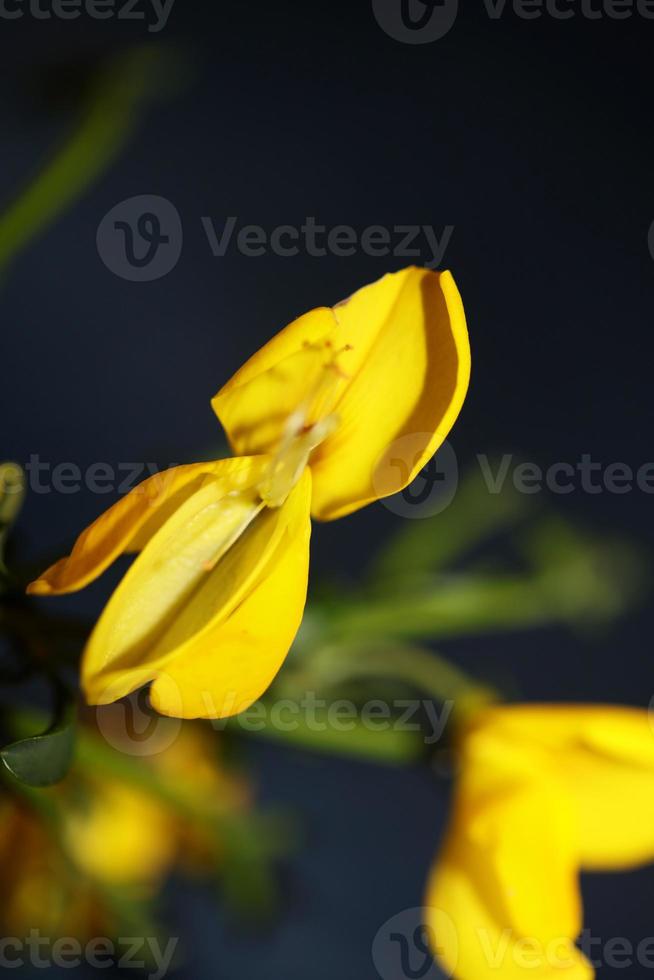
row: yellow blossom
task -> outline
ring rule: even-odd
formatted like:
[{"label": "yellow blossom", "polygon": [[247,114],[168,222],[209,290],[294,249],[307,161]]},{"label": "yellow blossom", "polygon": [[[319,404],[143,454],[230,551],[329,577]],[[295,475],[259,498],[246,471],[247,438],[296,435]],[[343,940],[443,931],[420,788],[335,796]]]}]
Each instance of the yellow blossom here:
[{"label": "yellow blossom", "polygon": [[[223,717],[243,711],[266,690],[283,662],[301,621],[306,597],[311,516],[328,522],[406,487],[443,442],[461,409],[469,381],[470,358],[463,306],[451,275],[411,267],[364,288],[334,308],[317,308],[291,323],[252,357],[216,395],[212,404],[236,454],[234,458],[179,467],[147,480],[105,513],[79,537],[70,556],[58,562],[29,587],[33,594],[48,595],[74,591],[87,585],[123,552],[141,552],[108,603],[87,645],[82,666],[82,682],[90,704],[110,703],[149,682],[152,705],[163,714],[185,717]],[[410,458],[399,448],[408,441]]]},{"label": "yellow blossom", "polygon": [[592,967],[575,944],[583,926],[579,871],[629,869],[654,859],[654,733],[645,710],[596,706],[499,706],[486,709],[461,732],[460,765],[451,824],[441,853],[431,873],[426,904],[434,953],[448,972],[461,980],[514,980],[518,978],[584,980],[594,976]]},{"label": "yellow blossom", "polygon": [[[31,928],[39,928],[49,935],[71,935],[84,940],[98,934],[110,934],[116,926],[108,892],[143,901],[152,900],[174,865],[205,871],[221,862],[224,847],[216,830],[220,817],[244,815],[252,803],[248,784],[225,769],[216,753],[216,733],[186,724],[163,751],[131,763],[144,779],[129,781],[101,768],[77,763],[63,782],[40,792],[48,805],[45,812],[33,809],[29,802],[9,794],[0,798],[0,888],[3,897],[0,925],[7,935],[26,936]],[[163,793],[149,787],[148,772],[155,776]],[[51,806],[58,817],[53,824],[46,814]]]}]

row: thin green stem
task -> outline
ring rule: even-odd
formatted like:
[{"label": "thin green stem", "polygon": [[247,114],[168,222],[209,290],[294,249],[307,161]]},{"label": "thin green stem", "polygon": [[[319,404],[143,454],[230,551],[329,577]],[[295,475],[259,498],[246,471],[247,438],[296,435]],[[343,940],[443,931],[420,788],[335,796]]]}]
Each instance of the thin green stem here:
[{"label": "thin green stem", "polygon": [[137,109],[152,86],[153,70],[159,59],[158,50],[150,47],[136,49],[114,61],[95,86],[78,127],[66,143],[53,156],[35,178],[0,216],[0,267],[12,259],[74,201],[79,198],[88,187],[111,163],[123,148],[133,130],[138,117]]}]

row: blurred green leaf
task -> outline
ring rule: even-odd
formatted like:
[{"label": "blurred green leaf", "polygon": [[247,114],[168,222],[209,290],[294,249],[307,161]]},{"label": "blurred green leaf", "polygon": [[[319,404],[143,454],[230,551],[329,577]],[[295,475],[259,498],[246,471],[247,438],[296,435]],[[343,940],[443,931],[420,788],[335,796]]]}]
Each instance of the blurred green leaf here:
[{"label": "blurred green leaf", "polygon": [[4,747],[0,752],[0,757],[5,766],[16,779],[30,787],[43,787],[52,785],[60,781],[67,773],[72,762],[75,742],[76,720],[76,710],[74,704],[69,704],[58,721],[47,731],[39,735],[23,738]]},{"label": "blurred green leaf", "polygon": [[523,537],[523,549],[539,577],[542,590],[556,602],[561,618],[573,624],[603,624],[616,618],[637,602],[644,594],[649,574],[646,562],[637,548],[623,540],[592,536],[556,517],[541,520]]},{"label": "blurred green leaf", "polygon": [[[163,929],[155,917],[153,907],[153,896],[127,885],[113,886],[96,878],[93,882],[95,888],[101,896],[111,921],[111,933],[118,937],[136,936],[148,937],[159,942],[163,949],[166,944]],[[148,973],[153,972],[157,965],[154,959],[150,942],[144,942],[139,952],[139,957]]]},{"label": "blurred green leaf", "polygon": [[395,643],[390,639],[370,642],[364,639],[323,647],[314,654],[308,666],[302,665],[286,683],[310,688],[313,684],[321,690],[330,690],[354,679],[370,678],[376,683],[389,679],[404,684],[436,701],[454,700],[477,706],[497,699],[496,692],[469,677],[465,672],[432,650]]},{"label": "blurred green leaf", "polygon": [[[419,761],[424,755],[424,745],[420,732],[394,728],[390,722],[387,729],[366,727],[358,718],[351,719],[351,725],[340,727],[330,725],[327,721],[315,723],[311,721],[298,703],[298,711],[294,713],[292,726],[270,724],[266,723],[255,729],[240,725],[240,731],[244,734],[251,734],[288,744],[304,750],[327,754],[335,754],[388,765],[402,765]],[[235,718],[229,727],[234,731],[239,731],[239,722]]]},{"label": "blurred green leaf", "polygon": [[512,486],[507,486],[499,493],[490,492],[478,470],[467,475],[460,485],[452,502],[444,512],[428,519],[406,520],[403,527],[380,553],[371,570],[373,582],[382,587],[398,580],[405,589],[412,581],[441,570],[461,557],[488,538],[517,524],[528,511],[531,501],[523,495],[518,494]]},{"label": "blurred green leaf", "polygon": [[276,859],[287,854],[296,844],[297,828],[287,815],[278,813],[262,814],[250,813],[223,820],[220,827],[219,850],[223,856],[220,871],[220,880],[226,901],[232,911],[241,917],[245,916],[260,922],[270,919],[279,904],[278,874],[274,864]]},{"label": "blurred green leaf", "polygon": [[560,619],[562,610],[558,592],[544,587],[542,582],[531,577],[515,575],[489,576],[460,574],[434,580],[429,588],[422,588],[406,595],[390,596],[382,603],[365,602],[342,605],[334,613],[331,625],[335,636],[348,640],[407,638],[436,640],[479,633],[539,626]]},{"label": "blurred green leaf", "polygon": [[522,536],[521,549],[531,566],[519,572],[498,572],[461,571],[454,574],[424,574],[417,579],[408,574],[401,583],[355,599],[341,598],[314,618],[314,632],[322,623],[323,633],[318,642],[331,644],[396,639],[442,640],[446,638],[507,630],[525,629],[555,624],[576,625],[603,624],[618,616],[637,600],[643,589],[644,564],[636,550],[627,543],[590,537],[562,520],[549,518],[537,522]]},{"label": "blurred green leaf", "polygon": [[0,267],[6,265],[61,213],[82,195],[97,177],[108,168],[124,147],[138,121],[140,109],[144,101],[155,89],[164,72],[165,64],[162,53],[157,46],[149,45],[135,48],[115,58],[99,73],[98,80],[89,95],[82,118],[76,130],[62,147],[56,151],[33,180],[0,215]]}]

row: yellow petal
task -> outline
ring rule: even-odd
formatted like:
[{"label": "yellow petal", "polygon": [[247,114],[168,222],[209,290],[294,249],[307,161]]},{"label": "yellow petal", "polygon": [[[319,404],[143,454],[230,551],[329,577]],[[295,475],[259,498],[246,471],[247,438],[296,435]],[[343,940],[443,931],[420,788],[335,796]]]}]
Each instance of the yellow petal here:
[{"label": "yellow petal", "polygon": [[[346,377],[338,372],[336,361],[337,353],[332,339],[337,326],[333,311],[326,309],[317,309],[295,321],[250,359],[212,400],[212,405],[226,432],[234,452],[238,454],[274,453],[284,438],[288,422],[297,414],[303,415],[302,424],[309,426],[331,412]],[[278,354],[280,359],[271,363],[271,359]]]},{"label": "yellow petal", "polygon": [[156,474],[141,483],[105,512],[78,537],[70,556],[58,561],[27,587],[30,594],[51,595],[73,592],[83,588],[100,575],[121,553],[140,550],[176,509],[200,487],[207,476],[228,476],[237,485],[240,474],[245,480],[251,477],[251,467],[248,461],[231,459],[180,466]]},{"label": "yellow petal", "polygon": [[266,510],[252,527],[250,540],[236,546],[232,557],[234,565],[248,564],[248,550],[258,553],[259,545],[254,535],[271,533],[264,523],[275,524],[274,534],[276,541],[246,596],[228,618],[216,616],[204,631],[190,638],[155,681],[150,692],[153,707],[164,714],[180,714],[186,718],[202,717],[209,718],[226,717],[243,711],[264,693],[281,667],[301,622],[307,592],[310,525],[310,475],[308,471],[280,510]]},{"label": "yellow petal", "polygon": [[372,501],[398,491],[411,482],[447,436],[463,404],[469,380],[470,354],[463,305],[451,275],[412,267],[374,282],[331,310],[321,307],[296,320],[251,358],[212,401],[236,453],[274,453],[282,439],[288,419],[299,412],[306,427],[331,414],[338,424],[310,457],[314,478],[313,516],[326,520],[338,518]]},{"label": "yellow petal", "polygon": [[[446,968],[461,980],[500,977],[504,980],[532,975],[540,980],[565,975],[568,980],[585,980],[594,974],[573,943],[581,927],[581,912],[574,847],[575,817],[546,755],[526,751],[487,730],[475,733],[467,743],[450,830],[429,882],[427,901],[433,932],[434,952]],[[438,924],[444,920],[452,923],[452,928],[438,930]]]},{"label": "yellow petal", "polygon": [[325,520],[341,517],[374,500],[396,493],[409,484],[445,440],[462,406],[467,390],[470,372],[470,351],[463,307],[452,275],[411,267],[363,289],[335,309],[341,327],[333,342],[353,347],[341,362],[349,380],[333,409],[339,420],[338,428],[316,449],[311,461],[314,479],[313,516]]},{"label": "yellow petal", "polygon": [[604,706],[546,706],[519,706],[503,709],[501,723],[509,738],[536,741],[553,752],[577,811],[579,860],[584,869],[624,869],[654,860],[654,721],[646,710]]},{"label": "yellow petal", "polygon": [[108,703],[153,679],[152,702],[160,712],[185,717],[222,717],[244,709],[264,691],[284,659],[300,623],[306,595],[308,563],[310,476],[307,471],[282,508],[262,510],[256,496],[223,494],[210,483],[197,492],[157,533],[139,556],[110,601],[89,642],[83,662],[83,683],[90,703]]}]

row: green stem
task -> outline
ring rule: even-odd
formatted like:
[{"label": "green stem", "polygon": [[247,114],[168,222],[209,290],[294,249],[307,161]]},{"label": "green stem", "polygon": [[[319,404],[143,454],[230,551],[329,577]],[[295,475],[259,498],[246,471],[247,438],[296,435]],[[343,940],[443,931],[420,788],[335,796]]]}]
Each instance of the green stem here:
[{"label": "green stem", "polygon": [[416,578],[439,571],[459,559],[482,541],[520,523],[532,502],[509,487],[505,487],[501,493],[491,493],[476,469],[464,477],[451,504],[443,515],[428,521],[417,520],[405,522],[405,526],[389,540],[372,564],[371,579],[375,587],[384,588],[393,582]]},{"label": "green stem", "polygon": [[442,656],[422,648],[401,646],[393,643],[361,640],[324,646],[303,662],[301,668],[293,677],[293,684],[300,678],[303,684],[310,680],[320,689],[325,686],[334,686],[354,678],[390,678],[402,681],[416,688],[436,700],[445,701],[475,696],[487,700],[491,693]]},{"label": "green stem", "polygon": [[340,755],[390,765],[404,765],[418,762],[424,753],[424,744],[418,732],[394,729],[390,720],[386,729],[377,724],[374,728],[367,728],[358,717],[350,719],[343,725],[330,725],[327,720],[309,721],[302,712],[300,699],[297,700],[298,711],[292,714],[292,725],[264,724],[255,728],[245,725],[236,718],[229,722],[230,729],[317,752]]},{"label": "green stem", "polygon": [[138,48],[114,62],[104,74],[94,90],[78,128],[68,141],[0,217],[0,267],[12,259],[40,232],[84,192],[87,188],[110,164],[123,148],[136,123],[139,104],[152,86],[152,70],[158,59],[157,49]]},{"label": "green stem", "polygon": [[[348,682],[366,679],[399,681],[419,691],[430,699],[454,702],[458,720],[498,698],[495,692],[476,683],[463,672],[443,658],[426,650],[367,641],[325,645],[289,664],[287,670],[261,705],[266,709],[262,717],[255,705],[251,719],[247,712],[230,721],[230,727],[316,751],[345,755],[390,764],[409,764],[419,761],[425,754],[424,733],[414,727],[395,724],[399,716],[381,698],[373,697],[367,702],[370,706],[384,703],[388,713],[383,719],[365,716],[365,709],[356,706],[362,701],[359,693],[354,701],[345,696],[343,688]],[[347,710],[347,718],[330,715],[342,704]],[[280,717],[272,716],[277,709]]]},{"label": "green stem", "polygon": [[493,576],[467,575],[455,577],[444,577],[431,588],[389,597],[383,602],[361,602],[340,605],[331,611],[330,623],[334,638],[401,639],[422,638],[441,639],[484,632],[532,627],[569,620],[577,611],[587,613],[589,596],[585,593],[577,604],[575,593],[564,594],[564,590],[557,587],[557,576]]}]

